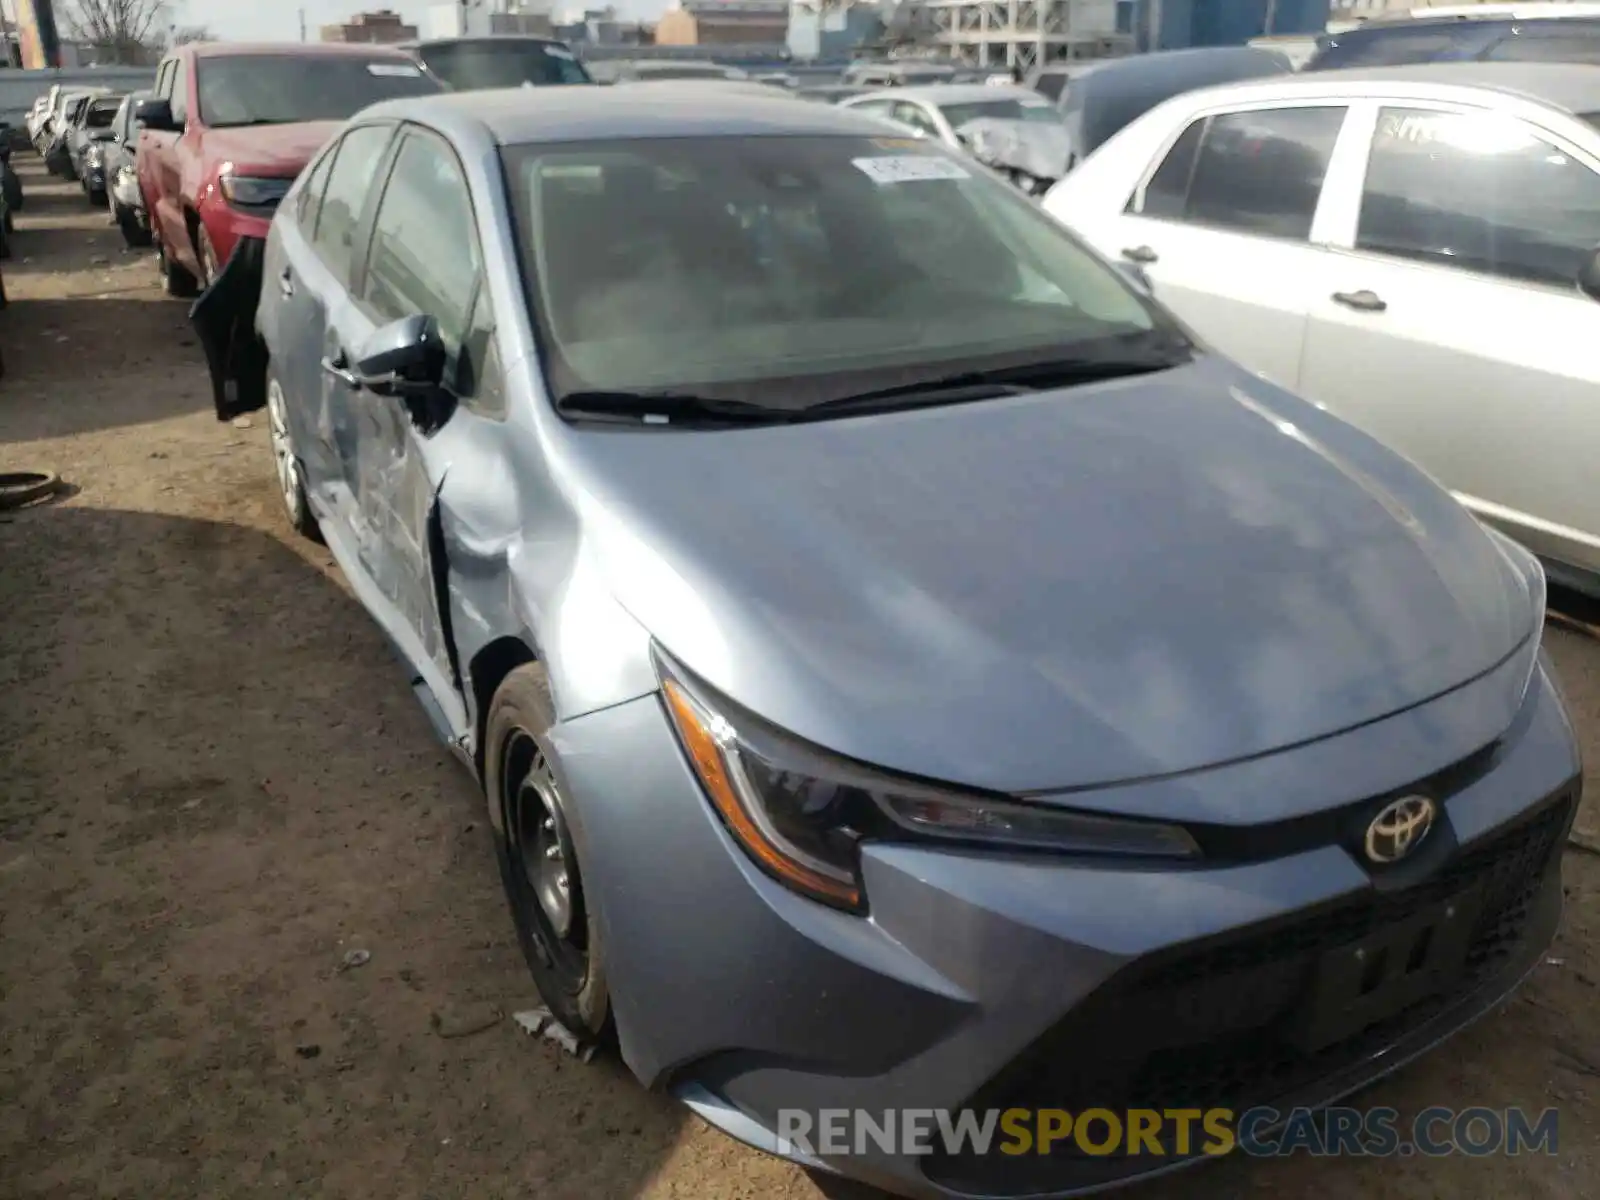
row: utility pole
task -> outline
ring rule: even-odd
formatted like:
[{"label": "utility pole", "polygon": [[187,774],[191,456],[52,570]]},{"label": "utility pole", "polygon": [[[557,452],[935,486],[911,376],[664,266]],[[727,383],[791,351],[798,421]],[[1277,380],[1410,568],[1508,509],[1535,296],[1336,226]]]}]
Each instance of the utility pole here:
[{"label": "utility pole", "polygon": [[300,41],[304,44],[308,39],[306,11],[303,7],[298,10]]}]

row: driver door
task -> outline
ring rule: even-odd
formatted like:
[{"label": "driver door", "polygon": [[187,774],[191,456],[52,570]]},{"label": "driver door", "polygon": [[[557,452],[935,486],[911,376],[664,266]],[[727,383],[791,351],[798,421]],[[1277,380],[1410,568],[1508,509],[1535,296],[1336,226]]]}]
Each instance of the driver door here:
[{"label": "driver door", "polygon": [[499,377],[493,348],[494,334],[470,190],[454,150],[434,134],[412,127],[402,133],[374,213],[364,266],[352,286],[349,301],[329,320],[330,351],[355,366],[368,337],[391,323],[419,314],[434,317],[447,352],[445,415],[440,423],[420,419],[403,400],[354,391],[360,429],[354,466],[362,531],[359,568],[379,597],[392,633],[458,732],[466,715],[459,698],[459,670],[450,636],[442,527],[437,504],[446,475],[458,461],[471,473],[484,469],[500,446]]}]

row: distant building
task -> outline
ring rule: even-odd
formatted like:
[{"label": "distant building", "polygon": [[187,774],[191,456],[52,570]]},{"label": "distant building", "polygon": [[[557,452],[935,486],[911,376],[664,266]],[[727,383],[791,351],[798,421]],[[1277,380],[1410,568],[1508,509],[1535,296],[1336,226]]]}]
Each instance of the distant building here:
[{"label": "distant building", "polygon": [[883,36],[887,23],[885,10],[872,0],[792,0],[786,40],[793,58],[831,62],[851,59],[862,45],[875,42]]},{"label": "distant building", "polygon": [[405,23],[398,13],[390,10],[379,11],[358,13],[345,23],[325,25],[321,28],[320,37],[322,42],[370,44],[392,44],[417,39],[418,28]]},{"label": "distant building", "polygon": [[709,46],[738,44],[745,45],[768,43],[779,46],[786,42],[790,15],[790,0],[679,0],[679,4],[663,14],[656,24],[655,39],[657,45]]},{"label": "distant building", "polygon": [[476,37],[496,35],[512,35],[551,36],[555,26],[549,0],[476,0],[467,5],[458,0],[447,3],[437,3],[429,7],[426,14],[426,37],[433,38]]},{"label": "distant building", "polygon": [[1141,49],[1178,49],[1191,47],[1241,45],[1251,39],[1269,34],[1281,35],[1323,33],[1330,17],[1330,0],[1135,0],[1132,13],[1133,32]]}]

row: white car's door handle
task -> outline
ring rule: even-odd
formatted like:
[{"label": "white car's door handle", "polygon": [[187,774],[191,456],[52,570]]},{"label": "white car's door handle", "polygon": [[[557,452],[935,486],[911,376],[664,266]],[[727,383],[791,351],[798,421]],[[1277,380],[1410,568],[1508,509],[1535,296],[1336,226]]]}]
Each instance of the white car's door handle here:
[{"label": "white car's door handle", "polygon": [[1336,292],[1331,297],[1335,302],[1352,309],[1365,312],[1384,312],[1388,305],[1375,293],[1367,289],[1354,292]]}]

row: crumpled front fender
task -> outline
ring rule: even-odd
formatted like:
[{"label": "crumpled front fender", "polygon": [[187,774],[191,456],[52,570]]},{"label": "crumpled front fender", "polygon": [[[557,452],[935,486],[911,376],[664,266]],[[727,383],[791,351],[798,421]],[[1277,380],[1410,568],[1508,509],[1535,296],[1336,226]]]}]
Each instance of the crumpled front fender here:
[{"label": "crumpled front fender", "polygon": [[267,351],[255,328],[263,273],[265,239],[241,237],[226,265],[190,309],[190,320],[205,351],[212,382],[214,405],[219,422],[265,407]]}]

